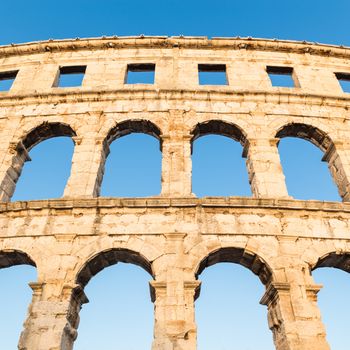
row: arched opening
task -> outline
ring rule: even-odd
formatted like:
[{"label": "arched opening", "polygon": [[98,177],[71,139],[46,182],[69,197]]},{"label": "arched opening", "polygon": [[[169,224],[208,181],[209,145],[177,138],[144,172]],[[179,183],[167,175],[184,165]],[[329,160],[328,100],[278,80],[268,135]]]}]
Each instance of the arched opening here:
[{"label": "arched opening", "polygon": [[90,301],[81,309],[80,316],[81,320],[78,332],[78,337],[74,345],[74,350],[123,348],[127,349],[150,349],[153,338],[153,305],[151,301],[149,286],[149,278],[152,273],[151,264],[142,255],[126,249],[110,249],[99,254],[90,260],[78,274],[77,281],[85,289],[85,293]]},{"label": "arched opening", "polygon": [[[201,273],[201,293],[196,302],[196,317],[198,346],[198,350],[225,349],[252,349],[270,350],[274,349],[273,338],[268,326],[266,308],[258,304],[264,292],[264,287],[271,279],[271,272],[264,262],[257,255],[238,248],[223,248],[211,254],[202,261],[198,269],[197,276]],[[258,281],[254,275],[249,272],[247,268],[257,275],[262,283]]]},{"label": "arched opening", "polygon": [[30,131],[14,148],[14,155],[12,159],[12,163],[1,185],[2,191],[2,199],[6,201],[12,198],[12,200],[28,200],[54,198],[61,197],[70,172],[72,155],[73,155],[74,144],[71,137],[76,136],[75,132],[68,125],[60,123],[44,123]]},{"label": "arched opening", "polygon": [[350,310],[349,296],[350,292],[350,280],[349,276],[350,268],[350,253],[339,253],[333,252],[320,259],[313,269],[312,274],[316,282],[323,285],[322,289],[319,291],[317,303],[321,311],[322,320],[326,328],[326,334],[327,340],[332,350],[347,350],[349,347],[350,339],[348,321]]},{"label": "arched opening", "polygon": [[207,196],[251,196],[251,190],[249,184],[248,174],[244,159],[242,158],[243,148],[245,141],[245,135],[236,125],[216,120],[212,120],[197,125],[193,131],[192,146],[192,190],[198,197]]},{"label": "arched opening", "polygon": [[105,169],[102,183],[101,192],[101,196],[122,197],[142,197],[156,195],[160,194],[161,180],[161,132],[159,128],[148,120],[129,120],[119,124],[110,131],[105,141],[106,159]]},{"label": "arched opening", "polygon": [[334,163],[339,160],[333,156],[329,159],[330,152],[334,152],[333,144],[329,137],[323,132],[317,128],[303,124],[292,123],[285,126],[277,133],[276,137],[280,138],[279,147],[280,158],[287,185],[289,195],[297,199],[308,200],[312,199],[317,200],[324,200],[337,201],[341,200],[338,192],[340,184],[336,185],[338,181],[338,170],[334,170]]},{"label": "arched opening", "polygon": [[21,251],[0,251],[0,308],[1,312],[0,321],[0,349],[16,349],[19,340],[20,334],[23,329],[23,323],[26,318],[28,309],[32,296],[32,290],[27,284],[37,280],[35,264],[28,255],[22,252]]}]

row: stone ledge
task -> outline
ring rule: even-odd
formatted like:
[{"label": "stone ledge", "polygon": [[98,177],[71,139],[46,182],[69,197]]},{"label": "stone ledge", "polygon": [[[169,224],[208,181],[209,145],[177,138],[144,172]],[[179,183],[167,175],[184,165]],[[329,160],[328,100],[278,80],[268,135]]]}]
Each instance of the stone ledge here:
[{"label": "stone ledge", "polygon": [[156,87],[147,89],[137,87],[132,89],[128,88],[115,90],[116,89],[94,90],[81,88],[68,91],[54,91],[24,94],[7,92],[0,92],[0,106],[14,106],[34,104],[64,103],[99,102],[107,102],[119,100],[147,100],[182,101],[186,100],[193,101],[207,101],[207,100],[223,102],[253,102],[283,104],[303,104],[322,106],[330,106],[348,109],[349,106],[350,94],[343,93],[331,95],[319,94],[308,94],[303,90],[293,89],[287,91],[282,88],[276,88],[276,90],[254,90],[236,89],[228,90],[226,87],[220,91],[220,87],[216,87],[211,90],[173,89],[159,89]]},{"label": "stone ledge", "polygon": [[350,58],[350,48],[342,46],[322,44],[314,42],[270,39],[245,37],[247,38],[235,37],[213,37],[211,40],[204,36],[197,37],[185,36],[147,36],[141,35],[137,36],[122,37],[114,36],[82,39],[78,38],[72,39],[54,40],[50,39],[45,41],[34,42],[19,44],[12,44],[0,47],[0,57],[19,56],[44,53],[49,52],[57,52],[87,50],[97,50],[129,48],[177,48],[177,47],[194,49],[222,49],[272,51],[279,52],[306,54],[344,58]]},{"label": "stone ledge", "polygon": [[95,209],[100,208],[180,208],[192,207],[213,208],[246,208],[296,210],[336,212],[341,212],[350,213],[350,202],[330,202],[311,200],[306,201],[289,199],[256,198],[246,197],[206,197],[202,198],[184,197],[179,198],[175,197],[171,198],[159,197],[135,198],[119,198],[100,197],[96,198],[86,198],[38,200],[34,201],[21,201],[4,203],[0,203],[0,213],[15,211],[30,210],[60,209],[87,208]]}]

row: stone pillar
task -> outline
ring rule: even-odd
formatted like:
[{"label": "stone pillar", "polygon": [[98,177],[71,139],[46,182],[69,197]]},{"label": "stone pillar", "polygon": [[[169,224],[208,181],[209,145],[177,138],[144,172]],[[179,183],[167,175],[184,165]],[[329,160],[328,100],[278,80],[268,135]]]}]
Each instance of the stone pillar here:
[{"label": "stone pillar", "polygon": [[99,195],[104,169],[105,160],[109,152],[108,146],[102,138],[88,137],[85,138],[73,137],[75,144],[74,152],[72,160],[71,173],[64,191],[64,197],[96,197]]},{"label": "stone pillar", "polygon": [[196,350],[197,333],[194,315],[194,304],[195,296],[200,285],[200,281],[185,281],[181,283],[170,283],[154,281],[151,282],[151,287],[154,291],[153,298],[155,305],[155,321],[154,338],[152,350]]},{"label": "stone pillar", "polygon": [[24,324],[24,329],[21,334],[18,346],[18,350],[71,350],[73,347],[73,343],[77,336],[77,329],[79,322],[79,316],[78,314],[82,304],[88,301],[81,287],[77,285],[71,286],[69,285],[59,286],[59,292],[57,284],[51,283],[29,283],[33,291],[33,296],[31,305],[30,305],[27,319]]},{"label": "stone pillar", "polygon": [[244,148],[243,155],[247,157],[247,165],[248,173],[253,195],[254,197],[283,198],[289,198],[285,182],[285,179],[280,162],[280,159],[277,146],[279,139],[276,138],[272,139],[248,139]]},{"label": "stone pillar", "polygon": [[187,197],[192,196],[192,173],[191,150],[191,135],[171,134],[173,135],[168,135],[162,136],[162,188],[161,195],[167,197]]},{"label": "stone pillar", "polygon": [[19,177],[22,171],[24,163],[31,160],[29,154],[27,150],[21,142],[18,144],[11,142],[8,155],[1,165],[0,170],[0,177],[2,180],[0,186],[0,201],[6,202],[10,200],[15,190],[16,184]]},{"label": "stone pillar", "polygon": [[338,191],[344,202],[345,201],[350,201],[350,143],[346,142],[333,142],[330,146],[326,151],[322,159],[323,161],[327,161],[332,176],[338,188]]},{"label": "stone pillar", "polygon": [[157,272],[158,280],[151,282],[151,288],[153,289],[152,298],[155,304],[155,321],[154,340],[152,350],[196,350],[196,331],[194,307],[195,296],[200,286],[200,282],[196,280],[188,280],[187,277],[193,275],[186,275],[184,271],[184,249],[183,245],[186,234],[175,232],[166,234],[166,241],[164,259]]},{"label": "stone pillar", "polygon": [[[270,284],[260,302],[268,307],[268,324],[273,333],[274,341],[277,350],[330,350],[329,346],[326,340],[325,329],[321,321],[319,310],[316,303],[316,296],[321,286],[317,285],[304,285],[297,283],[279,283],[275,282]],[[301,274],[301,272],[293,271],[293,274]]]}]

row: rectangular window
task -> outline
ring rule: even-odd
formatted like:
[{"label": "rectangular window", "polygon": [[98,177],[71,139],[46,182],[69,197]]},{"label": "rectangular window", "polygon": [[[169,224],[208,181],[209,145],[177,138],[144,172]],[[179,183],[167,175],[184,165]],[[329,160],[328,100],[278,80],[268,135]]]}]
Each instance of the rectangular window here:
[{"label": "rectangular window", "polygon": [[199,85],[228,85],[226,71],[226,65],[224,64],[198,64],[198,69]]},{"label": "rectangular window", "polygon": [[272,86],[275,87],[288,87],[292,88],[297,86],[294,79],[293,74],[293,68],[291,67],[283,67],[267,66],[266,69],[267,72],[271,81]]},{"label": "rectangular window", "polygon": [[10,90],[15,79],[17,75],[18,71],[10,71],[6,72],[0,72],[0,91],[8,91]]},{"label": "rectangular window", "polygon": [[59,75],[56,82],[55,81],[54,87],[76,87],[81,86],[83,81],[86,69],[86,66],[64,66],[59,68]]},{"label": "rectangular window", "polygon": [[350,73],[335,73],[335,74],[342,89],[344,93],[350,93]]},{"label": "rectangular window", "polygon": [[128,64],[127,66],[127,70],[125,80],[125,84],[154,84],[155,76],[155,64],[151,63],[142,63],[138,64]]}]

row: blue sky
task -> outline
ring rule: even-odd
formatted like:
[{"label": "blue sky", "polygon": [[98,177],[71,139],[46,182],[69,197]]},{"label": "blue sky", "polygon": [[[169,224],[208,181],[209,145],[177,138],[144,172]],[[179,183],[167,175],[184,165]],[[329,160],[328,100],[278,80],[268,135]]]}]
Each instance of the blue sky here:
[{"label": "blue sky", "polygon": [[[320,0],[266,1],[207,1],[141,1],[83,0],[73,1],[3,0],[1,6],[0,45],[38,40],[111,35],[167,35],[244,36],[313,41],[332,44],[350,45],[350,31],[349,22],[350,2],[345,0],[329,1]],[[267,326],[265,307],[258,304],[264,289],[258,278],[248,270],[234,264],[216,264],[201,273],[202,293],[196,304],[199,350],[268,350],[273,349],[272,335]],[[81,324],[74,350],[111,349],[139,350],[149,349],[152,338],[153,306],[150,301],[148,283],[150,276],[140,268],[124,264],[117,264],[101,272],[90,281],[85,290],[91,302],[81,310]],[[143,196],[159,194],[161,157],[158,141],[150,136],[137,134],[118,139],[112,144],[102,188],[102,196]],[[250,191],[241,146],[228,138],[208,135],[195,141],[193,156],[193,190],[198,196],[213,195],[250,195]],[[289,193],[297,199],[340,200],[325,163],[321,162],[322,153],[314,146],[304,141],[286,138],[281,141],[279,149]],[[58,138],[43,142],[31,150],[32,162],[26,164],[13,200],[48,198],[61,196],[70,168],[73,144],[69,138]],[[0,349],[15,350],[27,306],[30,300],[30,288],[25,284],[36,279],[35,268],[22,266],[0,270]],[[316,281],[325,285],[318,298],[332,350],[348,350],[350,342],[348,329],[350,280],[346,273],[330,269],[319,269],[313,273]]]},{"label": "blue sky", "polygon": [[248,36],[303,40],[341,44],[350,44],[348,22],[349,2],[345,0],[330,1],[300,0],[287,1],[269,0],[264,1],[252,0],[241,1],[229,0],[219,0],[214,2],[209,0],[193,1],[158,0],[148,1],[109,0],[45,1],[34,0],[30,1],[22,0],[13,1],[3,0],[2,5],[2,12],[0,42],[4,44],[22,42],[52,38],[86,37],[108,35],[136,35],[140,34],[155,35],[175,35],[236,36]]}]

